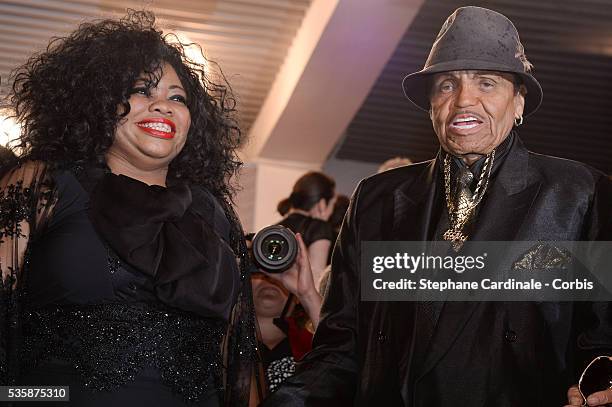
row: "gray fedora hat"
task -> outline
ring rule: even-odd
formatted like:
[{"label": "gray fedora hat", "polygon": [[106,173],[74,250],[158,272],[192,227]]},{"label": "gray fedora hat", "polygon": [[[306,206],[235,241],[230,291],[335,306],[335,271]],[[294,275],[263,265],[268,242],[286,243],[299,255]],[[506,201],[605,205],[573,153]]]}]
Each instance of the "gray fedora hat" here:
[{"label": "gray fedora hat", "polygon": [[497,12],[482,7],[469,6],[459,8],[446,19],[433,45],[428,58],[422,70],[405,76],[402,83],[404,93],[409,100],[418,107],[425,110],[429,110],[430,76],[435,73],[462,70],[487,70],[513,73],[520,77],[527,90],[525,100],[524,117],[535,112],[541,104],[543,95],[540,84],[530,73],[531,65],[527,60],[515,26],[508,18]]}]

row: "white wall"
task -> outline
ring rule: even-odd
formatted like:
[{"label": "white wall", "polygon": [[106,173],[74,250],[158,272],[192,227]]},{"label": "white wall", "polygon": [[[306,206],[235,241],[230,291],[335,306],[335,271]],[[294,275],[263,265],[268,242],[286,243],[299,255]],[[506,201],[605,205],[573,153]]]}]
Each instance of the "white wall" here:
[{"label": "white wall", "polygon": [[317,166],[297,162],[261,159],[255,163],[251,163],[245,166],[242,173],[238,179],[241,189],[235,198],[236,208],[246,232],[255,232],[266,226],[277,222],[282,218],[276,209],[279,202],[289,196],[297,179],[305,173],[312,170],[320,170]]},{"label": "white wall", "polygon": [[379,166],[379,164],[348,160],[343,160],[332,158],[325,162],[322,171],[331,176],[336,180],[336,192],[350,197],[360,180],[376,173]]}]

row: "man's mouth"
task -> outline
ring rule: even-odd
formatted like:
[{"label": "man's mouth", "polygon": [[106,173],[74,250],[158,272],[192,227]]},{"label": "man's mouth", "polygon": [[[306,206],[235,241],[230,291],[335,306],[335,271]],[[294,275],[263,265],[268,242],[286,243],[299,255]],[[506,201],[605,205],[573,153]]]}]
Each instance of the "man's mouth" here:
[{"label": "man's mouth", "polygon": [[174,137],[175,133],[175,124],[170,120],[162,118],[157,118],[153,119],[148,119],[138,122],[137,126],[150,135],[154,137],[160,138],[164,138],[169,139]]},{"label": "man's mouth", "polygon": [[454,117],[451,123],[450,127],[459,130],[470,130],[480,125],[484,122],[477,117],[473,115],[461,114],[463,115],[458,115]]}]

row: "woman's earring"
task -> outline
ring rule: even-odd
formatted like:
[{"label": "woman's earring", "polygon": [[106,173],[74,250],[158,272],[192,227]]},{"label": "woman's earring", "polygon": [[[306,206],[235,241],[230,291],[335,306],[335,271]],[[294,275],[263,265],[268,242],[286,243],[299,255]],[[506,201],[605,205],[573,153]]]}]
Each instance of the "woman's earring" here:
[{"label": "woman's earring", "polygon": [[523,116],[521,116],[523,115],[519,116],[519,118],[515,118],[514,121],[515,126],[518,127],[523,124]]}]

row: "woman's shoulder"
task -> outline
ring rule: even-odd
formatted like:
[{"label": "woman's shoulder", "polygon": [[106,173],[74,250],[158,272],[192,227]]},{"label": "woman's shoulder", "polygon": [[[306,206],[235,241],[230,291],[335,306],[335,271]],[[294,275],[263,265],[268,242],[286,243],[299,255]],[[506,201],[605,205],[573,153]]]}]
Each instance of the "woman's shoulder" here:
[{"label": "woman's shoulder", "polygon": [[21,162],[11,169],[9,177],[14,181],[21,181],[24,186],[30,185],[39,187],[43,190],[53,190],[58,197],[68,195],[72,201],[75,197],[80,196],[83,200],[88,196],[88,192],[83,184],[81,179],[74,171],[67,169],[51,165],[46,162],[38,160],[30,160]]},{"label": "woman's shoulder", "polygon": [[332,231],[332,227],[330,223],[326,221],[316,218],[310,218],[310,220],[309,227],[316,230],[325,231]]},{"label": "woman's shoulder", "polygon": [[38,160],[24,160],[18,162],[10,168],[3,169],[0,178],[0,190],[5,196],[9,195],[53,210],[48,212],[50,221],[54,224],[67,216],[86,209],[89,201],[89,193],[86,170],[79,174],[69,169],[58,168],[46,162]]},{"label": "woman's shoulder", "polygon": [[305,242],[308,245],[317,240],[332,240],[333,236],[333,229],[330,223],[316,218],[297,213],[291,213],[278,223],[290,229],[294,232],[302,234]]},{"label": "woman's shoulder", "polygon": [[47,165],[45,162],[38,160],[20,160],[16,158],[13,160],[4,161],[0,170],[0,187],[4,187],[12,185],[18,185],[29,186],[41,180],[46,174]]},{"label": "woman's shoulder", "polygon": [[321,219],[311,218],[312,219],[305,233],[308,234],[309,240],[312,242],[319,240],[333,240],[333,229],[330,223]]},{"label": "woman's shoulder", "polygon": [[206,188],[200,185],[190,185],[189,187],[191,191],[192,197],[192,203],[193,209],[199,212],[203,212],[212,210],[216,207],[220,205],[217,198]]},{"label": "woman's shoulder", "polygon": [[23,222],[30,222],[30,227],[34,226],[34,229],[28,229],[30,235],[40,232],[48,222],[56,206],[57,200],[57,191],[54,179],[50,174],[48,163],[37,160],[18,160],[14,165],[1,169],[0,182],[0,212],[9,220],[10,225],[4,224],[5,236],[9,227],[17,228],[26,227]]}]

